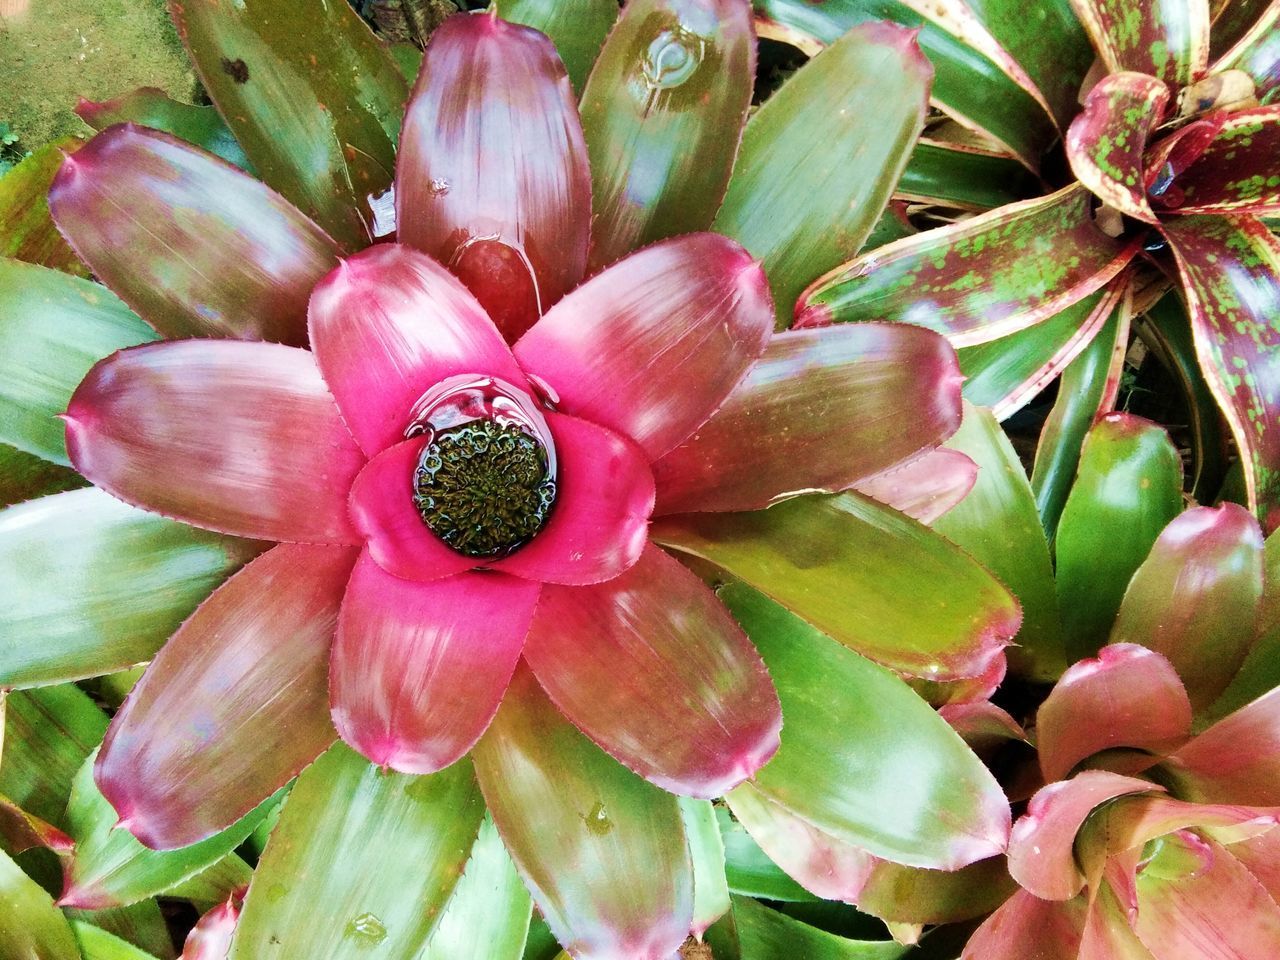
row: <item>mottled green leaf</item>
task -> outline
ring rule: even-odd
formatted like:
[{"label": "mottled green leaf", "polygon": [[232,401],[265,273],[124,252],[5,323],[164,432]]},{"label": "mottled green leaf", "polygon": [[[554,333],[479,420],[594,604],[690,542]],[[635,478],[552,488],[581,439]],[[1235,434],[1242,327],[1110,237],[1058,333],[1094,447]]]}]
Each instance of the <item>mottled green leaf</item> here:
[{"label": "mottled green leaf", "polygon": [[566,68],[575,91],[581,91],[611,28],[619,15],[619,8],[615,0],[496,0],[495,5],[500,16],[511,22],[523,24],[539,30],[551,38]]},{"label": "mottled green leaf", "polygon": [[520,960],[525,949],[532,909],[532,901],[507,853],[490,818],[485,817],[464,870],[419,960]]},{"label": "mottled green leaf", "polygon": [[1280,32],[1277,28],[1277,23],[1280,19],[1280,5],[1270,2],[1249,29],[1214,65],[1214,73],[1232,69],[1244,70],[1254,80],[1256,96],[1264,104],[1274,102],[1280,85]]},{"label": "mottled green leaf", "polygon": [[253,172],[243,150],[214,107],[188,104],[173,99],[157,88],[143,87],[109,101],[97,102],[83,100],[76,106],[76,113],[95,130],[101,131],[117,123],[131,122],[164,131],[200,147],[249,172]]},{"label": "mottled green leaf", "polygon": [[1101,330],[1075,360],[1063,371],[1055,404],[1044,426],[1037,446],[1031,481],[1040,518],[1050,545],[1054,543],[1060,516],[1076,474],[1082,443],[1096,416],[1114,402],[1114,391],[1107,390],[1112,370],[1122,359],[1127,346],[1129,329],[1129,301],[1123,300],[1111,313]]},{"label": "mottled green leaf", "polygon": [[734,914],[744,960],[795,960],[800,957],[810,960],[893,960],[906,954],[912,948],[890,941],[859,941],[842,938],[801,922],[744,897],[734,897]]},{"label": "mottled green leaf", "polygon": [[858,26],[802,67],[749,120],[725,200],[711,228],[740,242],[762,262],[770,281],[780,327],[789,325],[795,300],[810,281],[855,254],[863,245],[883,211],[923,124],[931,73],[911,31],[881,22]]},{"label": "mottled green leaf", "polygon": [[526,667],[519,667],[494,720],[471,754],[485,798],[504,843],[556,938],[581,960],[608,960],[620,956],[669,957],[690,933],[693,909],[692,869],[677,799],[632,773],[593,744],[559,713]]},{"label": "mottled green leaf", "polygon": [[1105,643],[1129,580],[1147,555],[1160,532],[1182,509],[1180,457],[1164,429],[1139,417],[1114,412],[1101,418],[1086,435],[1081,452],[1077,478],[1063,509],[1056,544],[1058,595],[1069,661],[1091,656]]},{"label": "mottled green leaf", "polygon": [[94,753],[84,764],[74,779],[67,807],[67,830],[76,841],[76,850],[67,869],[67,881],[60,904],[89,909],[132,904],[166,890],[222,859],[244,840],[265,814],[268,801],[226,830],[189,847],[163,851],[147,849],[125,829],[114,829],[119,816],[93,782]]},{"label": "mottled green leaf", "polygon": [[169,0],[170,11],[208,92],[259,175],[350,250],[368,245],[372,216],[367,197],[385,192],[394,177],[395,148],[408,87],[390,56],[349,4],[322,0],[238,0],[232,5],[213,0]]},{"label": "mottled green leaf", "polygon": [[1083,110],[1068,129],[1065,140],[1067,158],[1077,179],[1102,200],[1122,213],[1149,223],[1156,223],[1156,218],[1148,202],[1144,160],[1148,141],[1163,120],[1170,95],[1169,87],[1159,79],[1142,73],[1124,72],[1104,77],[1088,92]]},{"label": "mottled green leaf", "polygon": [[967,405],[961,429],[945,445],[970,457],[979,465],[978,480],[966,498],[930,526],[965,549],[1005,584],[1018,600],[1024,612],[1021,627],[1007,653],[1014,670],[1050,682],[1066,667],[1052,565],[1031,487],[1015,450],[989,411]]},{"label": "mottled green leaf", "polygon": [[1042,94],[1059,124],[1065,127],[1078,111],[1078,96],[1085,77],[1095,58],[1094,51],[1068,0],[1039,0],[1031,5],[1018,0],[966,0],[966,6],[1026,72]]},{"label": "mottled green leaf", "polygon": [[11,259],[0,259],[0,440],[57,464],[68,465],[63,425],[56,417],[65,411],[72,392],[96,361],[124,347],[157,339],[155,333],[106,287],[56,270]]},{"label": "mottled green leaf", "polygon": [[0,257],[13,258],[85,277],[89,272],[57,230],[51,218],[46,198],[50,186],[62,163],[64,153],[72,153],[84,143],[79,138],[68,138],[40,147],[0,179]]},{"label": "mottled green leaf", "polygon": [[83,960],[69,925],[48,894],[33,880],[28,877],[8,855],[0,850],[0,944],[6,956],[18,960]]},{"label": "mottled green leaf", "polygon": [[806,46],[818,46],[835,40],[855,25],[884,18],[909,27],[920,27],[920,46],[934,67],[935,77],[932,93],[934,104],[967,126],[975,127],[1007,147],[1032,169],[1055,136],[1054,126],[1041,104],[1007,72],[1013,62],[998,63],[987,54],[1000,54],[998,48],[981,53],[969,42],[975,33],[983,33],[981,26],[972,22],[965,31],[956,24],[946,22],[947,7],[889,0],[827,0],[821,4],[802,0],[752,0],[763,36],[775,25]]},{"label": "mottled green leaf", "polygon": [[1176,178],[1175,185],[1182,193],[1177,209],[1178,213],[1239,211],[1258,214],[1280,212],[1280,104],[1232,112],[1225,119],[1217,135],[1199,157]]},{"label": "mottled green leaf", "polygon": [[1184,85],[1205,72],[1209,53],[1209,10],[1207,0],[1073,0],[1073,5],[1095,48],[1109,72],[1133,71],[1154,76],[1172,85]]},{"label": "mottled green leaf", "polygon": [[1244,464],[1248,501],[1268,534],[1280,524],[1280,273],[1280,241],[1256,217],[1196,215],[1169,219],[1163,229],[1177,260],[1201,369],[1231,429]]},{"label": "mottled green leaf", "polygon": [[1009,827],[1009,805],[994,778],[951,728],[900,677],[850,651],[745,585],[735,584],[722,589],[721,596],[757,646],[774,679],[786,721],[778,754],[754,778],[754,788],[819,829],[874,855],[913,866],[955,869],[1003,850]]},{"label": "mottled green leaf", "polygon": [[582,96],[581,115],[592,175],[593,225],[589,273],[616,260],[635,249],[673,235],[704,230],[710,225],[725,194],[752,94],[755,44],[749,8],[738,0],[631,0],[608,39]]},{"label": "mottled green leaf", "polygon": [[0,514],[0,679],[0,686],[30,686],[109,673],[150,659],[177,627],[220,582],[263,549],[263,544],[204,531],[128,506],[96,488],[60,493],[12,507]]},{"label": "mottled green leaf", "polygon": [[760,590],[850,648],[902,672],[940,680],[980,675],[1018,629],[1021,614],[1014,599],[984,568],[953,544],[911,519],[858,494],[797,497],[764,510],[746,513],[691,514],[659,519],[651,529],[656,540],[670,548],[704,558]]},{"label": "mottled green leaf", "polygon": [[956,347],[986,342],[1034,325],[1071,306],[1109,282],[1136,253],[1137,246],[1112,240],[1096,226],[1091,215],[1093,196],[1076,184],[1049,196],[1009,205],[958,223],[924,232],[863,255],[823,276],[804,293],[797,326],[821,325],[829,322],[891,320],[923,325],[947,336]]},{"label": "mottled green leaf", "polygon": [[231,960],[377,957],[381,960],[414,960],[454,890],[484,815],[469,762],[464,760],[434,775],[416,776],[382,771],[339,742],[299,776],[256,871],[231,950]]}]

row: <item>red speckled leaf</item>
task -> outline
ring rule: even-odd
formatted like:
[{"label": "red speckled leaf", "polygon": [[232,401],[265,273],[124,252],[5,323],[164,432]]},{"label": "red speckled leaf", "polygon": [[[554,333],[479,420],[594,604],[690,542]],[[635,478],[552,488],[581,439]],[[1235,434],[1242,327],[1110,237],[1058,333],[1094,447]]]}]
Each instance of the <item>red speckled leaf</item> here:
[{"label": "red speckled leaf", "polygon": [[1156,220],[1147,201],[1143,157],[1149,137],[1162,121],[1169,98],[1169,86],[1154,77],[1142,73],[1124,72],[1105,77],[1088,94],[1083,111],[1072,123],[1066,135],[1065,144],[1068,159],[1077,178],[1097,196],[1123,213],[1150,223]]},{"label": "red speckled leaf", "polygon": [[262,179],[323,226],[350,251],[368,245],[372,218],[367,198],[383,193],[391,183],[395,159],[395,145],[407,92],[405,81],[390,56],[349,4],[315,0],[169,0],[169,9],[207,91]]},{"label": "red speckled leaf", "polygon": [[986,342],[1033,325],[1064,310],[1110,281],[1137,251],[1136,245],[1115,242],[1095,226],[1091,215],[1092,195],[1077,184],[1049,196],[1008,205],[965,221],[899,240],[858,258],[818,279],[802,296],[797,326],[817,326],[832,322],[886,320],[913,323],[944,333],[956,347]]},{"label": "red speckled leaf", "polygon": [[1163,656],[1133,644],[1116,644],[1104,647],[1096,658],[1079,661],[1067,670],[1037,712],[1039,760],[1046,782],[1061,779],[1079,762],[1101,751],[1121,746],[1157,750],[1178,745],[1190,734],[1192,714],[1187,695],[1171,664]]},{"label": "red speckled leaf", "polygon": [[1067,781],[1055,782],[1043,788],[1032,797],[1025,813],[1013,826],[1008,853],[1009,871],[1024,889],[1043,899],[1067,900],[1075,896],[1085,886],[1086,878],[1079,868],[1073,852],[1077,836],[1089,815],[1102,804],[1126,794],[1162,791],[1161,787],[1153,783],[1104,771],[1086,771]]},{"label": "red speckled leaf", "polygon": [[1280,524],[1280,242],[1260,220],[1245,216],[1196,216],[1170,218],[1163,229],[1177,260],[1192,323],[1197,354],[1210,388],[1230,425],[1245,464],[1245,479],[1249,502],[1268,534]]},{"label": "red speckled leaf", "polygon": [[1228,114],[1217,135],[1198,158],[1176,179],[1176,186],[1182,190],[1182,201],[1176,211],[1180,213],[1238,211],[1259,214],[1280,212],[1280,104]]},{"label": "red speckled leaf", "polygon": [[582,96],[581,113],[593,180],[592,203],[594,214],[590,267],[593,271],[652,241],[709,228],[724,195],[750,102],[755,68],[755,45],[749,6],[741,0],[632,0],[608,38]]},{"label": "red speckled leaf", "polygon": [[1224,503],[1217,508],[1199,507],[1184,512],[1166,527],[1128,587],[1111,634],[1112,643],[1136,643],[1165,655],[1184,682],[1193,707],[1198,711],[1207,707],[1224,691],[1246,657],[1254,637],[1254,625],[1263,590],[1263,537],[1254,517],[1237,504]]},{"label": "red speckled leaf", "polygon": [[1155,76],[1172,85],[1184,85],[1201,74],[1206,69],[1209,52],[1209,8],[1206,0],[1073,0],[1072,4],[1089,34],[1103,62],[1112,73],[1128,70]]}]

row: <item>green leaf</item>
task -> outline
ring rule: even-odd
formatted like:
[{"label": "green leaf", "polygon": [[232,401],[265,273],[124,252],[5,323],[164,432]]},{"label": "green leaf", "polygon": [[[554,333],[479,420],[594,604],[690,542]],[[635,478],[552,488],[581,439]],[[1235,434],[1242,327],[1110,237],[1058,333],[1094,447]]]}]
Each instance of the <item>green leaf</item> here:
[{"label": "green leaf", "polygon": [[[231,853],[190,877],[164,891],[167,896],[190,900],[202,914],[219,903],[225,903],[230,897],[248,886],[252,877],[252,868],[237,854]],[[271,799],[277,802],[271,808],[272,813],[278,808],[278,801],[284,797],[281,793]],[[265,814],[254,829],[258,829],[267,819]]]},{"label": "green leaf", "polygon": [[383,960],[415,960],[456,885],[484,814],[468,760],[463,760],[436,774],[421,777],[382,771],[339,741],[298,777],[256,871],[232,947],[231,960],[268,960],[272,958],[358,958],[375,956]]},{"label": "green leaf", "polygon": [[662,545],[703,558],[758,589],[853,650],[904,673],[940,680],[981,675],[1018,628],[1020,614],[1014,598],[980,565],[952,543],[915,521],[856,493],[836,496],[800,496],[756,512],[690,514],[656,519],[650,533]]},{"label": "green leaf", "polygon": [[72,920],[71,926],[84,960],[156,960],[151,954],[147,953],[124,940],[98,927],[82,921]]},{"label": "green leaf", "polygon": [[503,19],[535,28],[551,38],[566,68],[575,91],[581,93],[593,65],[610,30],[619,15],[619,7],[615,0],[494,0],[498,13]]},{"label": "green leaf", "polygon": [[0,513],[0,583],[4,583],[4,602],[0,604],[0,685],[23,687],[109,673],[150,659],[171,634],[220,582],[263,549],[263,544],[204,531],[128,506],[94,487],[59,494],[18,505]]},{"label": "green leaf", "polygon": [[465,869],[423,951],[419,960],[520,960],[525,949],[532,910],[532,901],[506,851],[490,818],[486,816],[481,825]]},{"label": "green leaf", "polygon": [[923,125],[931,73],[911,31],[878,22],[855,28],[802,67],[749,119],[725,199],[711,229],[740,241],[763,265],[770,281],[780,328],[789,325],[795,300],[810,281],[855,254],[863,246],[886,205]]},{"label": "green leaf", "polygon": [[724,846],[726,879],[730,893],[778,901],[803,901],[816,899],[814,895],[799,885],[769,858],[742,825],[735,820],[727,808],[717,806],[715,810]]},{"label": "green leaf", "polygon": [[1006,419],[1033,399],[1087,347],[1105,324],[1124,287],[1113,284],[1086,297],[1046,320],[1002,338],[960,349],[958,353],[961,369],[967,378],[962,390],[965,398],[977,406],[990,407],[1000,421]]},{"label": "green leaf", "polygon": [[966,454],[979,465],[978,481],[965,499],[932,524],[932,528],[965,549],[1005,584],[1022,605],[1023,620],[1013,646],[1007,652],[1014,670],[1051,683],[1067,665],[1064,655],[1052,563],[1031,488],[1017,454],[990,411],[966,405],[962,426],[945,445]]},{"label": "green leaf", "polygon": [[744,960],[795,960],[801,956],[806,960],[891,960],[906,955],[911,948],[891,941],[856,941],[835,936],[770,909],[749,898],[734,897],[734,915]]},{"label": "green leaf", "polygon": [[922,138],[916,144],[894,192],[896,196],[919,202],[934,203],[970,210],[982,211],[1020,200],[1038,192],[1038,182],[1023,165],[1009,156],[943,141]]},{"label": "green leaf", "polygon": [[631,772],[600,750],[559,713],[526,667],[520,666],[494,720],[472,753],[479,782],[502,839],[544,918],[561,943],[570,945],[579,960],[601,960],[626,955],[668,957],[685,941],[691,928],[693,905],[692,868],[677,799]]},{"label": "green leaf", "polygon": [[57,464],[68,465],[63,425],[56,417],[65,411],[72,392],[95,362],[121,348],[157,339],[156,334],[106,287],[46,267],[0,258],[0,440]]},{"label": "green leaf", "polygon": [[393,60],[348,3],[323,0],[240,0],[232,5],[213,0],[170,0],[170,10],[208,93],[259,175],[351,251],[369,244],[372,216],[367,197],[383,193],[392,182],[399,127],[408,90]]},{"label": "green leaf", "polygon": [[1136,242],[1123,245],[1102,233],[1092,218],[1093,195],[1076,184],[1048,196],[1005,206],[948,226],[926,231],[855,259],[820,278],[805,293],[796,325],[811,326],[834,322],[885,320],[909,322],[941,332],[958,348],[1000,338],[1046,320],[1107,284],[1137,254]]},{"label": "green leaf", "polygon": [[67,872],[67,883],[60,904],[89,909],[131,904],[169,889],[226,856],[247,837],[263,816],[270,801],[266,802],[226,830],[192,846],[166,851],[156,851],[145,847],[125,829],[116,829],[118,814],[98,790],[93,778],[94,753],[84,764],[74,780],[67,807],[67,828],[77,844]]},{"label": "green leaf", "polygon": [[69,925],[48,894],[33,880],[28,877],[8,855],[0,850],[0,944],[5,956],[20,960],[83,960]]},{"label": "green leaf", "polygon": [[631,0],[608,39],[582,96],[581,116],[590,162],[594,218],[589,273],[614,262],[633,250],[673,235],[704,230],[710,225],[725,194],[752,94],[755,40],[747,4],[723,0]]},{"label": "green leaf", "polygon": [[1228,444],[1224,422],[1197,360],[1189,318],[1178,296],[1171,291],[1149,308],[1137,326],[1137,334],[1176,381],[1185,400],[1188,416],[1191,462],[1189,466],[1190,492],[1197,501],[1204,503],[1213,502],[1223,482],[1227,468]]},{"label": "green leaf", "polygon": [[63,152],[72,153],[84,143],[79,138],[66,138],[41,147],[0,178],[0,257],[12,258],[81,276],[88,276],[89,270],[79,259],[58,231],[51,218],[47,202],[48,191],[63,161]]},{"label": "green leaf", "polygon": [[697,938],[730,909],[730,892],[727,884],[725,868],[725,850],[714,808],[710,801],[678,797],[686,837],[688,841],[693,869],[694,898],[693,933]]},{"label": "green leaf", "polygon": [[754,788],[824,832],[874,855],[912,866],[954,869],[1003,851],[1009,828],[1009,806],[996,781],[955,732],[901,678],[845,648],[748,587],[734,583],[719,594],[759,649],[774,680],[786,720],[778,753],[754,778]]},{"label": "green leaf", "polygon": [[1008,55],[992,41],[983,52],[974,48],[974,39],[989,39],[978,23],[947,21],[948,7],[890,0],[828,0],[817,4],[804,0],[753,0],[753,5],[765,27],[776,25],[784,29],[785,37],[809,49],[832,42],[856,24],[885,19],[920,30],[919,44],[935,70],[932,99],[941,110],[1004,145],[1030,168],[1036,168],[1041,154],[1053,141],[1056,131],[1042,104],[1011,74],[1021,71]]},{"label": "green leaf", "polygon": [[86,486],[88,482],[71,468],[52,463],[6,444],[0,443],[0,508],[6,507],[32,499]]},{"label": "green leaf", "polygon": [[114,938],[161,960],[171,960],[176,956],[168,925],[157,900],[151,899],[138,902],[129,906],[90,911],[64,908],[63,913],[72,923],[73,928],[79,935],[78,924],[85,924],[95,927]]},{"label": "green leaf", "polygon": [[163,90],[145,86],[110,101],[99,102],[83,101],[75,107],[77,114],[94,129],[100,131],[118,123],[131,122],[166,132],[202,148],[251,173],[252,168],[243,150],[214,107],[188,104],[170,98]]},{"label": "green leaf", "polygon": [[1225,503],[1217,507],[1194,507],[1177,516],[1163,531],[1128,585],[1109,642],[1137,644],[1166,656],[1182,680],[1194,710],[1201,711],[1221,695],[1243,663],[1253,640],[1263,591],[1263,539],[1256,520],[1240,505]]},{"label": "green leaf", "polygon": [[1139,417],[1114,412],[1101,418],[1086,435],[1080,457],[1078,476],[1065,505],[1058,531],[1056,553],[1058,594],[1068,658],[1071,662],[1095,654],[1106,642],[1129,579],[1144,560],[1162,529],[1182,510],[1180,457],[1164,429]]},{"label": "green leaf", "polygon": [[0,791],[27,811],[64,829],[68,826],[66,808],[73,781],[86,759],[106,733],[108,719],[86,694],[72,683],[9,693],[5,701],[3,753],[0,757]]},{"label": "green leaf", "polygon": [[1032,472],[1031,483],[1041,521],[1050,545],[1055,541],[1060,516],[1076,474],[1081,448],[1085,435],[1100,412],[1114,402],[1119,370],[1128,341],[1129,325],[1129,303],[1123,300],[1111,313],[1102,329],[1064,371],[1060,380],[1057,399],[1039,438]]}]

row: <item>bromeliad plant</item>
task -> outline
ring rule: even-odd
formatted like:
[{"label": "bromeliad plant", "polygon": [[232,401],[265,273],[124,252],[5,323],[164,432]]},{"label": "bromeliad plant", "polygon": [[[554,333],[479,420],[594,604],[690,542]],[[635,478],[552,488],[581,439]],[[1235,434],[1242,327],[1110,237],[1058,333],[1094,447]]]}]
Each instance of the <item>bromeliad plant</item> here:
[{"label": "bromeliad plant", "polygon": [[[959,425],[959,374],[945,339],[919,327],[875,324],[775,333],[804,284],[859,250],[877,220],[924,116],[930,73],[908,30],[878,23],[855,30],[799,72],[746,123],[756,50],[747,6],[732,0],[637,0],[621,15],[584,86],[581,122],[561,60],[544,35],[489,14],[455,16],[433,35],[401,125],[405,87],[387,54],[345,6],[265,3],[175,3],[174,17],[239,148],[209,120],[144,93],[82,110],[96,121],[143,119],[171,133],[128,122],[33,160],[55,168],[48,208],[62,235],[103,286],[19,258],[0,262],[5,333],[15,341],[3,438],[27,452],[70,464],[97,486],[23,502],[0,518],[6,588],[0,681],[23,710],[42,687],[152,662],[112,720],[99,753],[82,747],[67,810],[8,808],[23,846],[65,829],[63,907],[99,910],[137,902],[227,861],[297,776],[249,887],[231,956],[334,956],[375,946],[387,956],[449,955],[486,929],[485,957],[519,956],[532,909],[516,870],[554,934],[575,957],[666,957],[727,909],[711,798],[752,779],[750,795],[884,863],[951,871],[1003,849],[1009,809],[992,776],[900,678],[858,655],[939,683],[990,672],[1019,623],[1017,602],[965,552],[874,498],[914,511],[932,495],[954,503],[974,481],[973,463],[957,451],[929,452]],[[245,879],[237,862],[204,902],[231,900],[199,928],[190,955],[224,941]],[[26,259],[79,269],[36,210],[14,230]],[[657,543],[740,582],[721,600]],[[373,215],[395,167],[395,238]],[[11,796],[40,773],[11,767],[0,788]],[[266,183],[172,134],[208,143]],[[55,910],[40,929],[65,943]]]}]

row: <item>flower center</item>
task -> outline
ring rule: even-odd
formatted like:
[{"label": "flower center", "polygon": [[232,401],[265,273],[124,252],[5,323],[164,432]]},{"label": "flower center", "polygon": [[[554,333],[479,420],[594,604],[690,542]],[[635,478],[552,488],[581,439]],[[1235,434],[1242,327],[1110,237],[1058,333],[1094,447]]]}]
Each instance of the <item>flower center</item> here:
[{"label": "flower center", "polygon": [[413,476],[413,501],[426,526],[449,547],[468,557],[491,559],[510,554],[536,536],[550,516],[556,498],[556,465],[554,445],[546,421],[529,395],[497,378],[460,376],[439,383],[419,400],[408,436],[427,436]]}]

